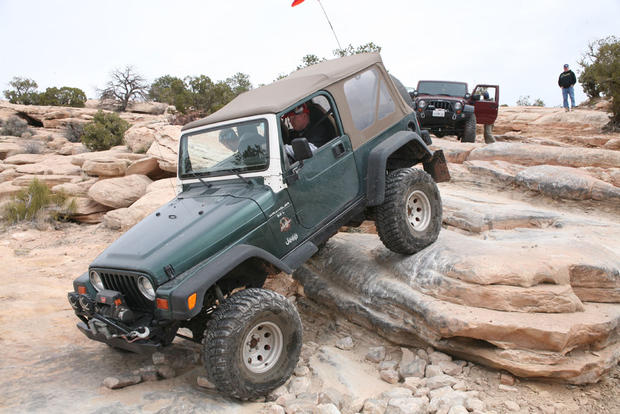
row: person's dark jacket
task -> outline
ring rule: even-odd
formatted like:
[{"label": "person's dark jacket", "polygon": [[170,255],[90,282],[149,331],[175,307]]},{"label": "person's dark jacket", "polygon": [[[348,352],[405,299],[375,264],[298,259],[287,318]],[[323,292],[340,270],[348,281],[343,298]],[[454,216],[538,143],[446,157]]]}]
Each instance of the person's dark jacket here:
[{"label": "person's dark jacket", "polygon": [[570,71],[565,71],[560,74],[558,81],[558,85],[563,88],[567,88],[572,86],[577,82],[576,77],[573,71],[569,70]]},{"label": "person's dark jacket", "polygon": [[336,132],[331,122],[325,117],[316,115],[317,120],[313,122],[314,115],[313,117],[311,113],[311,118],[307,127],[301,131],[290,131],[289,136],[289,140],[304,137],[318,148],[336,137]]}]

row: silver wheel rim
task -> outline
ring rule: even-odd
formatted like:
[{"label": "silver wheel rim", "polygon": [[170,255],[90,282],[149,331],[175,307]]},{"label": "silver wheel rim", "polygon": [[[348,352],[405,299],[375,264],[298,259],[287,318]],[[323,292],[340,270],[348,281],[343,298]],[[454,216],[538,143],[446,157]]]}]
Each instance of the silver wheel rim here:
[{"label": "silver wheel rim", "polygon": [[283,346],[283,336],[279,327],[275,324],[271,322],[260,322],[253,327],[246,336],[243,343],[243,358],[245,366],[250,372],[258,374],[263,373],[271,369],[277,362],[282,354]]},{"label": "silver wheel rim", "polygon": [[430,201],[426,195],[421,191],[415,189],[409,196],[406,204],[408,223],[413,230],[419,232],[423,231],[428,227],[431,220],[431,214],[432,214]]}]

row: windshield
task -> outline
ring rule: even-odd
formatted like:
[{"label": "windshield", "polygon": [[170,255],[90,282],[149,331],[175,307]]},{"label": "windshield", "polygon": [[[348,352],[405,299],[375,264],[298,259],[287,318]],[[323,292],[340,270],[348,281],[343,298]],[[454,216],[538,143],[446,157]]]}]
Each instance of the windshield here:
[{"label": "windshield", "polygon": [[421,81],[418,85],[418,94],[439,95],[446,95],[458,97],[463,97],[467,92],[467,83],[458,83],[435,81]]},{"label": "windshield", "polygon": [[267,120],[259,119],[185,134],[181,138],[179,161],[179,170],[180,178],[191,178],[196,175],[205,176],[215,176],[233,174],[248,171],[262,170],[268,168],[268,135]]}]

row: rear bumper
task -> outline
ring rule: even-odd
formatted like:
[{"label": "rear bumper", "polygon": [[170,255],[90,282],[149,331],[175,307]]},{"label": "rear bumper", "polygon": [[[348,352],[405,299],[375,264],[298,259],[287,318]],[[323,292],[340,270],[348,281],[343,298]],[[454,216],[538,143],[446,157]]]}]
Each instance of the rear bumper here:
[{"label": "rear bumper", "polygon": [[98,332],[94,332],[83,322],[78,322],[76,326],[84,335],[90,339],[108,344],[113,347],[118,348],[137,353],[151,353],[161,348],[161,345],[157,343],[145,342],[141,341],[131,343],[121,338],[108,338],[102,333]]}]

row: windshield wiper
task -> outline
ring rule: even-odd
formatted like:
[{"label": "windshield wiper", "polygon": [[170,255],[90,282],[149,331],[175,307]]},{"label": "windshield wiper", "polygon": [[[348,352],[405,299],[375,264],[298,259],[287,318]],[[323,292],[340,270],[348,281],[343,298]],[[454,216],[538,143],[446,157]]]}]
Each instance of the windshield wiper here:
[{"label": "windshield wiper", "polygon": [[240,174],[241,170],[240,168],[231,168],[230,171],[232,171],[238,177],[245,182],[248,186],[252,185],[252,182]]},{"label": "windshield wiper", "polygon": [[203,179],[194,172],[192,171],[188,171],[189,175],[190,174],[197,179],[208,189],[213,186],[211,185],[213,184],[205,182]]}]

